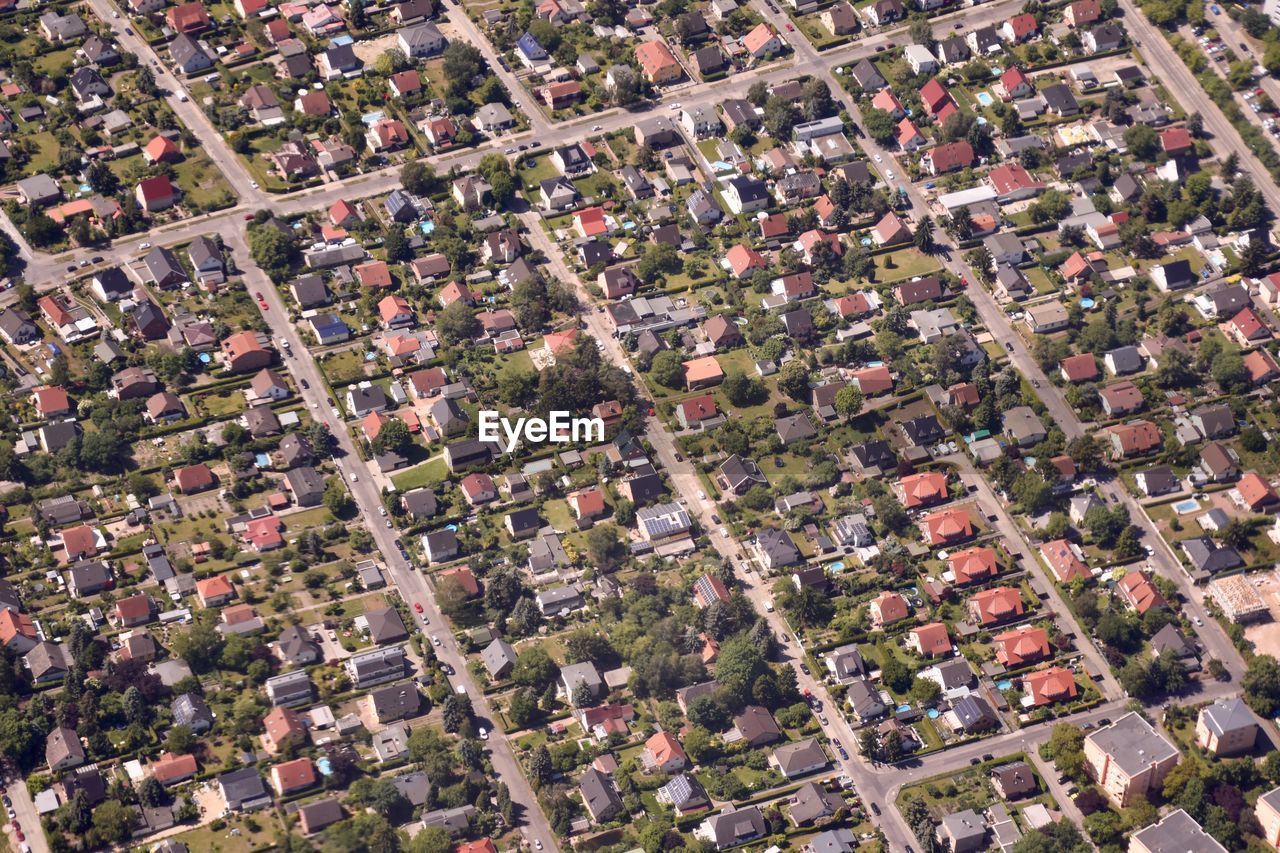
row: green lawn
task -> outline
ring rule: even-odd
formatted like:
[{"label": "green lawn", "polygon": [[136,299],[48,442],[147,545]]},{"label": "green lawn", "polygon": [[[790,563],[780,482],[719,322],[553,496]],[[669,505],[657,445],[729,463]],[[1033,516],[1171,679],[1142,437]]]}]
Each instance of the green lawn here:
[{"label": "green lawn", "polygon": [[927,255],[914,248],[906,248],[875,257],[878,282],[891,282],[921,276],[938,270],[941,266],[933,256]]},{"label": "green lawn", "polygon": [[[277,832],[284,831],[270,810],[261,813],[233,818],[227,821],[216,821],[212,824],[172,837],[176,841],[183,842],[190,850],[213,851],[220,853],[247,853],[272,846]],[[225,824],[219,831],[214,831],[211,827],[217,824]]]},{"label": "green lawn", "polygon": [[231,205],[235,203],[236,197],[229,183],[204,152],[194,156],[188,151],[188,156],[174,166],[175,177],[184,194],[185,203],[191,207],[207,210]]},{"label": "green lawn", "polygon": [[446,481],[449,477],[449,472],[443,456],[436,456],[430,460],[392,477],[392,481],[398,491],[406,491],[425,486],[435,485]]}]

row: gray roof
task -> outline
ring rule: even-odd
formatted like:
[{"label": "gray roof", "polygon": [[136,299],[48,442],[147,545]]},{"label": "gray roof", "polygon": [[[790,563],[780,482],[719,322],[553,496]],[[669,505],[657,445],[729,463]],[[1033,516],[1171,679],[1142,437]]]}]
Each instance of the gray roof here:
[{"label": "gray roof", "polygon": [[773,758],[784,773],[801,772],[804,768],[819,764],[826,764],[829,760],[827,754],[815,738],[808,738],[801,741],[790,743],[777,748],[773,753]]},{"label": "gray roof", "polygon": [[808,782],[800,787],[793,796],[790,806],[791,820],[797,824],[807,824],[824,817],[832,816],[845,805],[843,798],[836,794],[826,790],[815,782]]},{"label": "gray roof", "polygon": [[378,720],[401,719],[416,715],[421,706],[421,698],[413,681],[403,681],[376,688],[369,694]]},{"label": "gray roof", "polygon": [[223,774],[217,778],[229,805],[236,804],[266,796],[267,792],[264,780],[255,767],[248,767]]},{"label": "gray roof", "polygon": [[673,778],[661,789],[673,807],[685,811],[709,804],[710,800],[703,787],[696,777],[690,774],[682,773]]},{"label": "gray roof", "polygon": [[973,809],[967,809],[944,817],[941,822],[941,831],[951,838],[958,848],[962,846],[960,842],[964,840],[974,840],[984,838],[986,834],[986,828],[982,818]]},{"label": "gray roof", "polygon": [[840,828],[825,831],[811,838],[805,848],[812,853],[852,853],[858,846],[859,841],[851,829]]},{"label": "gray roof", "polygon": [[1209,573],[1216,573],[1234,568],[1243,564],[1243,560],[1232,546],[1221,546],[1209,537],[1199,537],[1185,540],[1179,543],[1184,553],[1197,570]]},{"label": "gray roof", "polygon": [[1178,751],[1166,738],[1155,730],[1143,717],[1131,712],[1120,718],[1107,727],[1098,729],[1087,737],[1110,757],[1110,761],[1132,778],[1150,766],[1177,755]]},{"label": "gray roof", "polygon": [[501,638],[497,638],[482,650],[481,657],[490,677],[497,677],[516,662],[518,656],[511,644]]},{"label": "gray roof", "polygon": [[589,768],[579,780],[579,793],[590,812],[599,820],[608,820],[622,811],[624,806],[612,779],[595,768]]},{"label": "gray roof", "polygon": [[759,808],[751,805],[751,807],[721,813],[707,818],[703,825],[709,829],[709,833],[718,848],[724,848],[737,845],[761,836],[767,832],[767,825]]},{"label": "gray roof", "polygon": [[365,616],[369,629],[370,635],[374,642],[380,644],[399,641],[408,637],[408,632],[398,611],[393,607],[387,607],[367,612]]},{"label": "gray roof", "polygon": [[1133,345],[1126,345],[1104,353],[1104,358],[1108,358],[1114,367],[1116,373],[1123,374],[1135,372],[1142,369],[1145,362],[1137,347]]},{"label": "gray roof", "polygon": [[979,696],[970,694],[955,701],[952,708],[953,712],[963,728],[967,731],[971,731],[976,727],[993,726],[998,724],[996,716],[985,700]]},{"label": "gray roof", "polygon": [[1201,709],[1201,716],[1208,728],[1218,736],[1233,732],[1257,727],[1257,721],[1241,697],[1220,699]]},{"label": "gray roof", "polygon": [[1157,823],[1151,825],[1134,834],[1131,840],[1150,853],[1186,853],[1190,851],[1197,853],[1227,853],[1227,849],[1211,836],[1207,834],[1201,826],[1182,809],[1178,809]]},{"label": "gray roof", "polygon": [[564,666],[560,671],[560,678],[563,684],[576,690],[577,686],[584,683],[594,692],[599,692],[603,686],[603,681],[594,663],[587,661]]}]

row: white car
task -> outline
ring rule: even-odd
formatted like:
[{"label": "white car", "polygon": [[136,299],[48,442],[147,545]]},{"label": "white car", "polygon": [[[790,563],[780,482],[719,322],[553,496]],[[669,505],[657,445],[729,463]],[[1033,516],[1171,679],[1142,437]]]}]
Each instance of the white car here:
[{"label": "white car", "polygon": [[597,124],[592,127],[593,132],[594,131],[600,131],[602,128],[602,126]]},{"label": "white car", "polygon": [[151,248],[151,243],[147,242],[139,243],[139,250],[145,250]]},{"label": "white car", "polygon": [[442,644],[439,636],[432,636],[432,645],[439,648]]},{"label": "white car", "polygon": [[699,500],[706,500],[706,496],[705,492],[700,490],[698,493],[698,496]]},{"label": "white car", "polygon": [[727,538],[729,534],[726,527],[720,527],[719,533],[722,537]]},{"label": "white car", "polygon": [[873,155],[874,160],[877,164],[882,162],[882,158],[880,154],[877,153]]},{"label": "white car", "polygon": [[250,187],[256,190],[259,189],[259,184],[255,181],[250,180]]},{"label": "white car", "polygon": [[481,726],[479,729],[479,738],[482,740],[487,740],[489,735],[488,731],[486,727]]},{"label": "white car", "polygon": [[353,472],[349,476],[350,482],[354,483],[358,482],[358,477],[357,473]]},{"label": "white car", "polygon": [[895,175],[892,169],[886,169],[885,174],[886,180],[894,180]]}]

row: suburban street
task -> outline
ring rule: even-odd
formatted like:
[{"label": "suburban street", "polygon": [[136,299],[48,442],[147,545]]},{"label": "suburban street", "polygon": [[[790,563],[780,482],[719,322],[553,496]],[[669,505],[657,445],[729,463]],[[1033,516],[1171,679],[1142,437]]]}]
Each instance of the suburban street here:
[{"label": "suburban street", "polygon": [[[508,785],[512,799],[520,808],[528,842],[540,841],[550,851],[558,848],[555,835],[537,803],[537,799],[502,730],[490,721],[497,719],[484,694],[473,681],[445,618],[439,613],[429,581],[404,560],[394,542],[399,534],[380,516],[381,498],[371,469],[359,456],[344,420],[336,417],[326,398],[326,381],[289,317],[289,313],[271,280],[249,261],[242,230],[223,237],[243,261],[245,285],[251,293],[261,292],[268,306],[264,313],[274,341],[287,340],[293,355],[281,351],[282,365],[290,371],[313,418],[329,427],[336,443],[334,461],[359,509],[359,515],[377,543],[377,557],[387,568],[391,581],[407,604],[421,604],[423,613],[413,612],[414,622],[428,644],[434,635],[441,641],[434,651],[440,660],[453,666],[452,684],[464,686],[478,718],[487,721],[490,734],[485,744],[497,779]],[[301,386],[304,379],[311,388]]]}]

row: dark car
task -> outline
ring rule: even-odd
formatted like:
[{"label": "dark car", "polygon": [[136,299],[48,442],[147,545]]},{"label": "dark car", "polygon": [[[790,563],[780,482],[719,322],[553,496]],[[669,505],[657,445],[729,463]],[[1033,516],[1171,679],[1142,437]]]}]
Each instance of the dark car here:
[{"label": "dark car", "polygon": [[989,753],[983,755],[981,759],[985,762],[992,761],[994,760],[994,755]]},{"label": "dark car", "polygon": [[92,263],[100,263],[104,260],[103,256],[94,256],[92,259]]},{"label": "dark car", "polygon": [[870,802],[869,805],[873,813],[877,816],[881,815],[881,811],[878,805],[874,802]]}]

